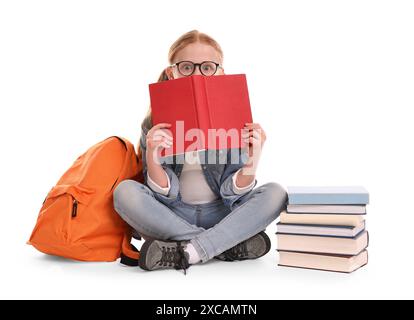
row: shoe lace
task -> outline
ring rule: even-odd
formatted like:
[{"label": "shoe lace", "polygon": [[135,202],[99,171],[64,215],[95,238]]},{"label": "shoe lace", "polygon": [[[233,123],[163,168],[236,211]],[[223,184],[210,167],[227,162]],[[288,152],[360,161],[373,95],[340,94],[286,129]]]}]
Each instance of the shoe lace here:
[{"label": "shoe lace", "polygon": [[184,270],[184,274],[186,274],[186,269],[188,269],[190,265],[189,264],[187,259],[185,255],[184,248],[181,244],[181,242],[177,242],[177,243],[176,247],[164,247],[166,246],[161,247],[162,253],[161,259],[157,262],[162,266],[174,267],[177,270],[182,269]]},{"label": "shoe lace", "polygon": [[248,256],[247,244],[246,241],[244,241],[240,243],[233,247],[228,250],[228,255],[233,259],[239,259]]}]

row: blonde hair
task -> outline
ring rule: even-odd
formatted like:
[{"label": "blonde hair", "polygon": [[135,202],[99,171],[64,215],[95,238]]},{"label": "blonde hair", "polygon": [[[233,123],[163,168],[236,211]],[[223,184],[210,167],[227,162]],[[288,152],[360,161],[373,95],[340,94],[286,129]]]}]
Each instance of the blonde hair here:
[{"label": "blonde hair", "polygon": [[[182,49],[188,45],[192,43],[198,42],[210,45],[219,53],[221,60],[223,60],[223,53],[221,48],[217,41],[208,35],[197,30],[193,30],[184,34],[177,39],[171,46],[169,50],[168,57],[169,64],[172,64],[178,52]],[[144,119],[141,124],[141,128],[146,130],[146,132],[153,126],[151,114],[151,105],[149,108]],[[165,68],[158,78],[157,82],[167,81],[169,80]]]}]

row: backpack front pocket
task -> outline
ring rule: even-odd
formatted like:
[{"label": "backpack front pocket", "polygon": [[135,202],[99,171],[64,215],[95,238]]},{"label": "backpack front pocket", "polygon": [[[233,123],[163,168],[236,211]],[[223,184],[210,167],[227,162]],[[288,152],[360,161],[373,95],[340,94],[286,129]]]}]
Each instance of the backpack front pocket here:
[{"label": "backpack front pocket", "polygon": [[72,229],[76,223],[74,220],[79,218],[84,207],[86,207],[89,203],[94,190],[72,185],[57,185],[50,190],[43,204],[39,214],[37,225],[32,236],[36,233],[38,242],[47,243],[67,243],[72,241]]}]

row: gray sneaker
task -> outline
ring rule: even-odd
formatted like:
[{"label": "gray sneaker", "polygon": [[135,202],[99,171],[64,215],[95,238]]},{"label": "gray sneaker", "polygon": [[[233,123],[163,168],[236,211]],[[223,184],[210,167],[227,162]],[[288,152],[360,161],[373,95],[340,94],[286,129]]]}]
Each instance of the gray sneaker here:
[{"label": "gray sneaker", "polygon": [[140,252],[139,266],[144,270],[151,271],[161,269],[183,269],[186,275],[186,270],[190,266],[188,262],[189,257],[188,253],[184,251],[183,244],[187,244],[189,242],[174,241],[146,240],[142,246]]},{"label": "gray sneaker", "polygon": [[214,258],[223,261],[238,261],[250,259],[255,259],[259,258],[263,256],[269,252],[271,247],[271,242],[269,238],[266,233],[263,231],[258,234],[244,241],[229,249]]}]

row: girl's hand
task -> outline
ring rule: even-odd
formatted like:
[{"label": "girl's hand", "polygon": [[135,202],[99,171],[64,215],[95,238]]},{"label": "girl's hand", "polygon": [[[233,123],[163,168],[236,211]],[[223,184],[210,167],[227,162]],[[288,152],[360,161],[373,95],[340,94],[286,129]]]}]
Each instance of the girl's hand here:
[{"label": "girl's hand", "polygon": [[159,123],[151,128],[148,132],[146,136],[147,151],[148,150],[153,151],[155,150],[160,151],[164,148],[169,148],[171,147],[173,143],[173,139],[171,135],[170,134],[168,129],[162,129],[165,128],[171,127],[171,124],[167,123]]},{"label": "girl's hand", "polygon": [[261,126],[257,123],[246,123],[243,129],[242,134],[243,141],[248,145],[248,151],[249,158],[245,166],[256,169],[261,153],[263,147],[266,140],[266,136],[265,132]]}]

